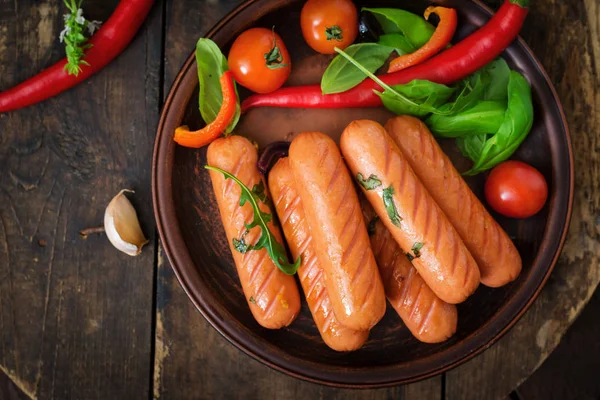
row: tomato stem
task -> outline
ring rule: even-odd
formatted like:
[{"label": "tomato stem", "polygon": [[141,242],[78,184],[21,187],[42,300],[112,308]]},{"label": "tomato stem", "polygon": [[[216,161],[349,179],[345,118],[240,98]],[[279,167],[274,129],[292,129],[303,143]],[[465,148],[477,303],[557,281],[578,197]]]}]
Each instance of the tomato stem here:
[{"label": "tomato stem", "polygon": [[273,46],[270,51],[264,54],[264,57],[266,62],[266,66],[270,69],[275,69],[287,67],[290,64],[283,64],[283,57],[279,48],[277,45],[277,42],[274,30],[274,26],[272,30],[273,32]]},{"label": "tomato stem", "polygon": [[343,32],[340,26],[336,25],[334,25],[330,27],[327,27],[325,31],[327,40],[329,41],[332,40],[340,41],[341,42],[343,38]]}]

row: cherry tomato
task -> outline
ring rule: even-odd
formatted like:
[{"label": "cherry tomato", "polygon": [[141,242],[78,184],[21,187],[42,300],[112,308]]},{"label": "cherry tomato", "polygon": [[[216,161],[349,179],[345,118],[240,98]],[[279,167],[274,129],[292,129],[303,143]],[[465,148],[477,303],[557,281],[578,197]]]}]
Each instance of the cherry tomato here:
[{"label": "cherry tomato", "polygon": [[542,174],[537,170],[531,166],[519,161],[506,161],[495,167],[491,172],[485,184],[485,196],[488,203],[494,210],[505,216],[515,218],[526,218],[534,215],[539,212],[546,202],[548,193],[548,186]]},{"label": "cherry tomato", "polygon": [[269,93],[281,87],[287,79],[291,70],[291,60],[286,47],[279,35],[272,30],[264,28],[252,28],[239,35],[231,46],[228,58],[228,66],[236,81],[243,86],[256,93]]},{"label": "cherry tomato", "polygon": [[301,27],[304,38],[308,45],[316,51],[325,54],[331,54],[335,53],[334,47],[344,49],[354,42],[358,33],[358,14],[356,8],[351,0],[308,0],[303,7],[301,13]]}]

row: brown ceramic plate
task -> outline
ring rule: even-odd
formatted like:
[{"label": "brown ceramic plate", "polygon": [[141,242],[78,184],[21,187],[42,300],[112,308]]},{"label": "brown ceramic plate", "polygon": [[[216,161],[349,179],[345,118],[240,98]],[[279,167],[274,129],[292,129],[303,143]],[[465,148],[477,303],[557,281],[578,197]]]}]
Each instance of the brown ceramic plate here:
[{"label": "brown ceramic plate", "polygon": [[[511,327],[531,304],[548,278],[561,250],[570,218],[573,190],[573,163],[569,136],[561,105],[547,75],[524,42],[518,39],[503,55],[512,67],[522,72],[532,84],[536,121],[529,136],[513,157],[533,165],[543,173],[550,185],[550,200],[539,214],[526,220],[511,220],[495,215],[517,246],[523,259],[523,272],[516,281],[502,288],[494,290],[481,286],[468,301],[460,305],[458,331],[449,341],[434,345],[421,343],[414,339],[390,306],[383,320],[371,332],[368,342],[358,351],[346,354],[333,352],[322,342],[305,303],[297,320],[288,328],[274,331],[262,328],[253,319],[242,292],[218,212],[208,173],[202,168],[206,161],[206,149],[195,150],[177,147],[172,140],[174,129],[182,123],[199,129],[201,121],[197,105],[198,81],[194,57],[190,56],[174,83],[164,108],[158,129],[153,160],[153,201],[160,237],[172,266],[182,286],[201,313],[220,333],[241,350],[271,367],[296,377],[329,385],[351,387],[381,387],[416,381],[442,372],[471,358],[491,345]],[[293,73],[288,84],[317,83],[330,57],[315,54],[304,42],[299,29],[299,15],[303,0],[252,0],[242,4],[207,34],[226,52],[237,34],[253,26],[276,27],[292,55]],[[270,142],[289,138],[304,130],[320,130],[337,138],[348,122],[358,118],[370,118],[384,122],[390,116],[384,109],[318,110],[262,108],[250,111],[239,126],[238,132],[254,139],[262,146]],[[488,20],[492,13],[480,4],[468,1],[448,0],[445,4],[457,8],[460,16],[458,38],[463,37]],[[402,7],[420,14],[428,4],[422,0],[402,1]],[[465,163],[450,141],[443,146],[460,169]],[[484,176],[480,174],[469,182],[477,195],[482,196]],[[398,7],[398,1],[365,1],[358,5]]]}]

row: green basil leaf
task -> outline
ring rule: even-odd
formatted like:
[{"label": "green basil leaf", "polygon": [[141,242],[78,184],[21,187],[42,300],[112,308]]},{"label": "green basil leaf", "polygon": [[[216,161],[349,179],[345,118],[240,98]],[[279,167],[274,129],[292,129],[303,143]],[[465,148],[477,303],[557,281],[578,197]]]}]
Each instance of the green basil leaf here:
[{"label": "green basil leaf", "polygon": [[519,73],[515,71],[511,71],[508,86],[508,106],[504,116],[504,120],[498,131],[492,136],[487,139],[478,157],[473,159],[474,165],[471,170],[466,172],[466,174],[474,174],[492,168],[501,162],[509,158],[524,140],[528,134],[533,124],[533,109],[531,93],[531,87],[525,78]]},{"label": "green basil leaf", "polygon": [[[357,85],[365,79],[366,75],[358,69],[343,56],[337,55],[329,65],[325,71],[321,81],[321,89],[324,94],[338,93],[346,91]],[[351,45],[344,51],[371,72],[375,72],[384,64],[394,49],[390,47],[386,47],[376,43],[363,43]]]},{"label": "green basil leaf", "polygon": [[393,186],[389,186],[388,188],[384,189],[382,194],[382,198],[387,214],[391,221],[395,226],[400,227],[400,222],[401,224],[402,219],[399,214],[393,200],[393,195],[395,192]]},{"label": "green basil leaf", "polygon": [[357,173],[356,178],[359,184],[366,190],[372,190],[380,186],[381,186],[382,182],[381,181],[376,175],[372,174],[367,178],[365,180],[365,178],[362,173]]},{"label": "green basil leaf", "polygon": [[492,100],[497,101],[506,100],[508,96],[508,86],[510,74],[510,69],[504,59],[498,58],[483,68],[483,71],[489,81],[483,97],[484,100]]},{"label": "green basil leaf", "polygon": [[[492,134],[497,132],[503,121],[507,103],[498,101],[481,101],[472,107],[458,113],[449,115],[431,115],[424,121],[434,135],[438,137],[452,138],[477,134],[487,133]],[[446,105],[439,108],[444,109]]]},{"label": "green basil leaf", "polygon": [[301,257],[297,258],[294,264],[288,263],[287,254],[286,250],[282,244],[278,242],[276,238],[268,228],[268,224],[273,219],[272,215],[261,210],[258,203],[263,202],[260,197],[260,186],[256,185],[253,187],[258,190],[250,190],[245,184],[232,174],[219,168],[213,166],[205,165],[205,169],[216,171],[221,173],[227,179],[231,179],[241,187],[241,193],[239,202],[240,208],[248,202],[251,206],[253,210],[253,220],[249,223],[244,224],[247,231],[258,226],[261,230],[261,235],[254,245],[249,245],[244,242],[244,238],[247,232],[243,234],[240,240],[234,239],[232,242],[237,251],[243,250],[246,252],[252,250],[266,249],[269,256],[274,263],[280,270],[286,274],[291,275],[295,274],[301,263]]},{"label": "green basil leaf", "polygon": [[383,30],[385,34],[389,34],[400,33],[405,36],[412,45],[417,49],[421,47],[428,42],[435,30],[434,26],[429,23],[422,17],[404,10],[388,8],[364,8],[361,10],[370,12],[374,15]]},{"label": "green basil leaf", "polygon": [[[227,60],[217,45],[210,39],[202,38],[197,42],[196,51],[196,59],[198,71],[199,85],[199,109],[204,122],[208,124],[214,121],[222,105],[222,89],[220,83],[220,78],[224,72],[228,70]],[[240,116],[240,110],[239,96],[236,88],[237,104],[236,113],[225,133],[230,133],[236,126]]]},{"label": "green basil leaf", "polygon": [[447,86],[423,80],[414,80],[407,84],[393,86],[391,91],[387,89],[382,93],[376,92],[380,97],[385,107],[392,112],[398,115],[410,115],[418,117],[423,117],[431,113],[439,113],[438,108],[447,101],[450,96],[454,93],[455,89]]},{"label": "green basil leaf", "polygon": [[459,149],[464,156],[472,160],[476,160],[479,159],[486,141],[489,135],[487,134],[475,134],[471,135],[457,138],[456,143]]},{"label": "green basil leaf", "polygon": [[413,45],[404,35],[397,33],[391,34],[384,34],[379,36],[378,44],[392,48],[400,55],[409,54],[415,52],[418,48]]}]

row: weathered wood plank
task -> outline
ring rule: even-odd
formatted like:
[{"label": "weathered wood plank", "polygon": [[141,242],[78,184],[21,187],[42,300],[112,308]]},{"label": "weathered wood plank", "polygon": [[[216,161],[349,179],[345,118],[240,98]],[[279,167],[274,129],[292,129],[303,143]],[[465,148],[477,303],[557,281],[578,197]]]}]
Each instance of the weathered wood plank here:
[{"label": "weathered wood plank", "polygon": [[574,211],[568,238],[558,264],[548,283],[533,306],[512,330],[495,345],[473,360],[447,374],[446,397],[450,399],[486,399],[503,398],[530,376],[555,348],[568,328],[591,297],[600,280],[600,273],[598,240],[600,233],[600,191],[598,185],[600,178],[600,77],[598,71],[600,52],[598,29],[600,19],[597,2],[585,0],[564,2],[549,0],[533,2],[522,35],[541,61],[555,85],[564,106],[570,128],[575,158],[575,188]]},{"label": "weathered wood plank", "polygon": [[569,329],[559,345],[537,371],[519,387],[518,392],[521,399],[526,400],[581,399],[600,399],[600,382],[597,377],[600,370],[600,343],[598,339],[600,335],[600,324],[598,324],[598,316],[600,312],[600,289],[594,293],[592,298],[576,321]]},{"label": "weathered wood plank", "polygon": [[[131,398],[148,396],[151,366],[154,233],[150,196],[150,159],[157,120],[162,25],[162,11],[159,4],[126,52],[102,72],[76,88],[44,103],[27,109],[0,115],[0,315],[0,367],[30,398]],[[57,39],[62,26],[63,2],[20,0],[0,13],[0,89],[5,89],[33,75],[63,57],[64,49]],[[79,229],[102,224],[104,208],[114,194],[126,187],[138,190],[133,200],[152,242],[137,259],[115,251],[102,234],[83,240],[78,234]],[[86,14],[92,19],[107,20],[118,0],[84,3]]]}]

